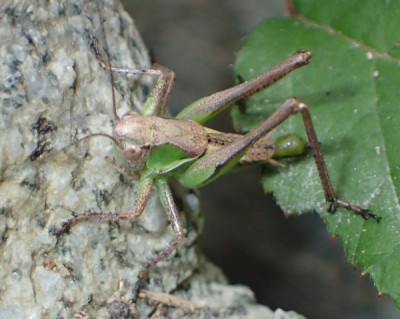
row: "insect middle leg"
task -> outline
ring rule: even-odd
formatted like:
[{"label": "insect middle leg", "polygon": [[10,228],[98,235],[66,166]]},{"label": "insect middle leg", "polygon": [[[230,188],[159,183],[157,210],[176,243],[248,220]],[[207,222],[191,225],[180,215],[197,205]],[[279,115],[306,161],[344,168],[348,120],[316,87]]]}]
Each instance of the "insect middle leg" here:
[{"label": "insect middle leg", "polygon": [[159,178],[155,180],[155,185],[162,205],[167,214],[173,230],[176,236],[161,250],[155,255],[148,260],[141,270],[138,275],[138,279],[134,286],[132,290],[133,296],[133,302],[135,302],[139,291],[144,281],[147,277],[149,272],[157,263],[166,258],[177,248],[182,241],[184,236],[183,228],[180,219],[179,212],[177,208],[174,200],[173,195],[169,186],[166,178]]},{"label": "insect middle leg", "polygon": [[96,220],[124,220],[133,221],[139,218],[142,214],[147,204],[149,198],[151,194],[153,185],[153,179],[146,175],[142,175],[139,181],[137,193],[135,203],[132,212],[120,212],[116,213],[108,212],[92,212],[74,216],[65,222],[57,229],[52,232],[57,237],[69,231],[71,227],[83,221]]},{"label": "insect middle leg", "polygon": [[168,216],[169,221],[176,236],[161,250],[147,261],[138,274],[138,278],[132,290],[133,295],[132,302],[136,301],[139,291],[150,270],[160,261],[169,256],[183,240],[183,228],[180,219],[178,210],[174,201],[173,196],[166,179],[157,177],[154,181],[151,177],[144,175],[140,179],[135,203],[132,212],[120,212],[116,213],[106,212],[94,212],[75,216],[63,223],[61,227],[54,231],[54,235],[59,236],[63,234],[76,224],[83,221],[98,220],[116,220],[135,221],[141,216],[144,211],[153,188],[153,184],[155,185],[162,205]]}]

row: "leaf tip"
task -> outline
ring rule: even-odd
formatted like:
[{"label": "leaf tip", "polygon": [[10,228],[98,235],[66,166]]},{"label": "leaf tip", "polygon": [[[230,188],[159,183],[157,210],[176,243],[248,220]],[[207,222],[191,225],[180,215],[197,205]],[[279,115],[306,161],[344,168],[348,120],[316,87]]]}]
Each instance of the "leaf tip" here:
[{"label": "leaf tip", "polygon": [[298,14],[298,13],[295,6],[291,0],[287,0],[286,3],[286,9],[289,14],[289,15],[293,16],[297,16]]}]

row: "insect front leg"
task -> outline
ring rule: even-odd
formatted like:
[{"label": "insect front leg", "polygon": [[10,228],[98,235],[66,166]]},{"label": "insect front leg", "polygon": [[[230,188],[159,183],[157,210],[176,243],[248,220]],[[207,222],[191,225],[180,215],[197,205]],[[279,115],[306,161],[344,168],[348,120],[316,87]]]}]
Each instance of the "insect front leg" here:
[{"label": "insect front leg", "polygon": [[[153,64],[152,68],[141,68],[137,69],[131,68],[113,66],[104,58],[97,47],[92,42],[92,47],[99,64],[105,69],[110,71],[111,80],[113,81],[113,77],[112,72],[133,75],[150,75],[158,77],[157,81],[146,100],[143,107],[143,115],[163,116],[167,113],[167,103],[175,82],[175,72],[168,68],[158,64]],[[114,98],[114,84],[112,87]],[[120,118],[117,114],[115,118]],[[115,100],[113,105],[116,105]],[[113,111],[116,115],[116,110]]]},{"label": "insect front leg", "polygon": [[143,108],[143,115],[163,116],[166,114],[167,108],[168,99],[170,95],[174,85],[175,79],[175,72],[163,66],[158,64],[154,64],[151,68],[136,69],[110,66],[111,71],[114,72],[128,74],[150,75],[154,75],[158,76],[157,82],[150,92],[150,93],[145,102]]},{"label": "insect front leg", "polygon": [[139,272],[138,279],[132,291],[133,295],[133,301],[136,301],[137,296],[140,289],[144,281],[147,277],[149,272],[157,263],[166,258],[175,250],[182,241],[184,236],[183,229],[180,219],[178,210],[174,201],[173,195],[169,186],[168,185],[167,180],[163,178],[155,179],[155,183],[160,200],[167,214],[173,230],[176,236],[167,244],[167,246],[157,253],[157,254],[147,261],[142,270]]}]

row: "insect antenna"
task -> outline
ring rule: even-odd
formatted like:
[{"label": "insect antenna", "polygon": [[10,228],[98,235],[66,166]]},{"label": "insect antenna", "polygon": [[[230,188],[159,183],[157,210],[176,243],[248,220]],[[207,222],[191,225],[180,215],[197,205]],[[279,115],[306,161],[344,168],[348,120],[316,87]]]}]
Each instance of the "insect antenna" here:
[{"label": "insect antenna", "polygon": [[79,139],[79,140],[73,142],[69,145],[66,147],[69,147],[77,144],[83,141],[93,137],[97,137],[102,136],[100,137],[105,137],[111,140],[116,144],[119,145],[121,144],[119,140],[112,136],[104,133],[95,133],[91,134]]},{"label": "insect antenna", "polygon": [[99,20],[100,28],[102,35],[102,40],[104,44],[104,48],[106,57],[106,61],[104,61],[101,57],[100,53],[97,48],[94,48],[95,53],[98,60],[103,62],[106,66],[109,72],[109,76],[111,84],[112,97],[113,103],[113,112],[115,120],[120,120],[120,118],[117,112],[116,105],[116,99],[114,83],[114,77],[110,60],[109,51],[107,40],[103,23],[103,16],[101,13],[101,7],[98,0],[95,1],[97,9],[97,10],[99,14]]},{"label": "insect antenna", "polygon": [[[114,117],[116,121],[121,120],[117,112],[116,103],[116,98],[114,82],[114,77],[112,68],[109,56],[109,51],[106,37],[105,36],[104,21],[103,17],[101,13],[101,7],[98,0],[95,1],[98,14],[99,23],[102,36],[101,41],[104,43],[103,48],[105,52],[105,58],[99,48],[99,41],[96,36],[91,36],[90,46],[94,53],[98,61],[103,68],[107,69],[109,73],[109,77],[111,84],[111,89],[113,104],[113,111]],[[93,133],[78,139],[70,143],[66,146],[53,153],[46,156],[46,159],[51,158],[59,153],[63,153],[67,152],[70,148],[84,141],[94,137],[104,137],[109,139],[115,144],[121,148],[123,143],[111,135],[103,133]]]},{"label": "insect antenna", "polygon": [[71,148],[86,140],[90,139],[94,137],[103,137],[107,138],[117,145],[117,146],[122,147],[121,142],[112,136],[104,133],[93,133],[72,142],[66,146],[62,148],[55,151],[49,151],[49,154],[46,155],[45,159],[48,160],[56,156],[61,153],[65,153]]}]

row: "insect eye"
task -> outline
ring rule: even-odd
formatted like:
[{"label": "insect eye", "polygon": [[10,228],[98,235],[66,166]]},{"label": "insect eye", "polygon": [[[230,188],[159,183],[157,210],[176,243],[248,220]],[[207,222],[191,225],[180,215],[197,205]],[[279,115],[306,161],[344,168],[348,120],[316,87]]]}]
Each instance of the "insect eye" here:
[{"label": "insect eye", "polygon": [[138,160],[136,159],[140,158],[142,152],[140,147],[132,146],[128,146],[124,151],[124,156],[126,160],[130,162],[133,161]]},{"label": "insect eye", "polygon": [[141,166],[144,162],[146,158],[149,148],[145,146],[140,147],[132,145],[130,145],[124,150],[123,155],[124,158],[127,162],[136,167]]}]

